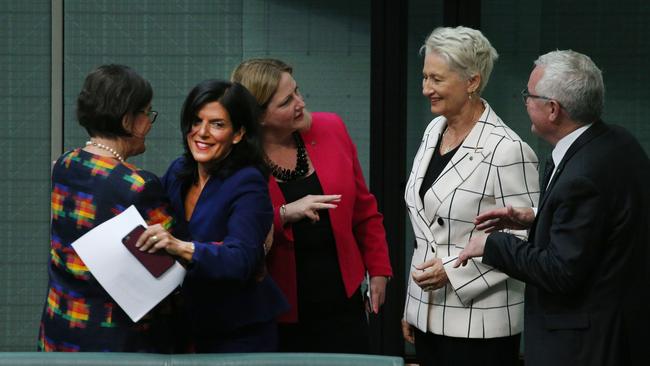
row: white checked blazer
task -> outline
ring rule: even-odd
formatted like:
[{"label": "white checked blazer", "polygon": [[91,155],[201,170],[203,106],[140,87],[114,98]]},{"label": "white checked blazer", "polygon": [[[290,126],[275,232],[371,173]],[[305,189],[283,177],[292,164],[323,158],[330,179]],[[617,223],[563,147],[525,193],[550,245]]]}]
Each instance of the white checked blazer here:
[{"label": "white checked blazer", "polygon": [[[459,253],[473,235],[477,234],[473,220],[479,213],[509,204],[515,207],[536,207],[539,197],[538,160],[533,150],[496,115],[484,99],[485,110],[458,150],[424,196],[424,202],[420,199],[419,190],[438,141],[447,124],[445,117],[437,117],[427,127],[415,158],[405,192],[406,203],[416,240],[410,271],[416,271],[414,266],[435,257],[441,258],[450,281],[446,286],[434,291],[424,291],[409,277],[404,315],[407,321],[422,331],[446,336],[470,338],[488,338],[509,336],[522,332],[524,284],[482,263],[480,257],[470,261],[467,266],[455,270],[452,266]],[[515,232],[519,236],[525,236],[526,232]]]}]

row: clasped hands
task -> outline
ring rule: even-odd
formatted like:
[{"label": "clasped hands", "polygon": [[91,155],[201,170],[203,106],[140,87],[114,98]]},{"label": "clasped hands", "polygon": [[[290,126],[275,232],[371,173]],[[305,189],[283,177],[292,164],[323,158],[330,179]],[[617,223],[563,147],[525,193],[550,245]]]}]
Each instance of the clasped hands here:
[{"label": "clasped hands", "polygon": [[[445,269],[440,258],[433,258],[415,266],[416,271],[411,272],[413,281],[424,291],[432,291],[442,287],[449,282]],[[410,343],[414,344],[414,327],[405,320],[403,319],[401,322],[402,333],[405,340]]]},{"label": "clasped hands", "polygon": [[432,291],[442,287],[449,282],[448,278],[440,258],[433,258],[415,266],[416,271],[411,272],[412,280],[424,291]]}]

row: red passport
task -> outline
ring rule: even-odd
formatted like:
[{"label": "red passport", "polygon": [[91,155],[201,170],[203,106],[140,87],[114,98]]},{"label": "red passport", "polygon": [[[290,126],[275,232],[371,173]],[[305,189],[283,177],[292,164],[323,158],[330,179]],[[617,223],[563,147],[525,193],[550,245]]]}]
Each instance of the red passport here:
[{"label": "red passport", "polygon": [[153,253],[149,253],[144,251],[140,251],[135,245],[138,239],[146,229],[142,225],[138,225],[128,234],[122,239],[123,244],[154,277],[158,278],[170,268],[172,267],[175,261],[172,257],[163,250]]}]

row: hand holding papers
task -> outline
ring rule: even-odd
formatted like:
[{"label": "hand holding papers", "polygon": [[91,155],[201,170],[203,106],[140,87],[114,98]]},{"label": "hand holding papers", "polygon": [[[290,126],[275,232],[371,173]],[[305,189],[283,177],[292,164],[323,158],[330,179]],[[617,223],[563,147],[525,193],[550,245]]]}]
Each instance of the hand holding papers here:
[{"label": "hand holding papers", "polygon": [[182,283],[186,271],[179,263],[174,261],[173,265],[158,278],[154,277],[122,243],[122,239],[126,236],[138,225],[147,225],[134,206],[130,206],[127,210],[96,227],[74,242],[72,246],[100,284],[134,322],[141,318],[178,286]]}]

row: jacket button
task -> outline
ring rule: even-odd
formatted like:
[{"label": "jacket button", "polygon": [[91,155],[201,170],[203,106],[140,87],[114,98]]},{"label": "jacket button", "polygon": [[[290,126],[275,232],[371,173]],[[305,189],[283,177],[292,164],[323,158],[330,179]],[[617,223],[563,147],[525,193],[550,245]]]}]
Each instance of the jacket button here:
[{"label": "jacket button", "polygon": [[444,224],[444,220],[440,217],[438,217],[437,222],[440,226],[443,226]]}]

